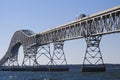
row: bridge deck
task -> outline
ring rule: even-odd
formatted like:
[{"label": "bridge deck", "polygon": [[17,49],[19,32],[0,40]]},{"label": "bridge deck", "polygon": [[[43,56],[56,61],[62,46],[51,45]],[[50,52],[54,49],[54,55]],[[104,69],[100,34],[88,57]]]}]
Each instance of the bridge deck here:
[{"label": "bridge deck", "polygon": [[74,21],[63,25],[61,25],[53,29],[46,31],[42,32],[39,34],[37,35],[40,35],[40,44],[53,43],[51,42],[59,41],[63,41],[77,39],[85,37],[92,35],[104,35],[113,33],[117,33],[120,32],[120,6],[118,6],[113,8],[100,12],[99,13],[88,16],[85,17]]}]

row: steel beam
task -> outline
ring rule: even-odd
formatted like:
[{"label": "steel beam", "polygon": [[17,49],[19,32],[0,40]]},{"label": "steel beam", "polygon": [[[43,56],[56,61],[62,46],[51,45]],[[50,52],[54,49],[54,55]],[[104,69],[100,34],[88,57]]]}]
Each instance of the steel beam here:
[{"label": "steel beam", "polygon": [[39,34],[37,34],[41,36],[41,44],[54,43],[53,39],[54,39],[59,42],[60,41],[65,41],[70,40],[83,38],[88,35],[89,32],[90,34],[91,35],[96,36],[100,35],[104,35],[109,34],[116,33],[120,32],[120,6],[113,8],[99,13],[92,15],[81,18],[69,23],[62,25],[59,26],[50,30],[43,32],[42,32]]}]

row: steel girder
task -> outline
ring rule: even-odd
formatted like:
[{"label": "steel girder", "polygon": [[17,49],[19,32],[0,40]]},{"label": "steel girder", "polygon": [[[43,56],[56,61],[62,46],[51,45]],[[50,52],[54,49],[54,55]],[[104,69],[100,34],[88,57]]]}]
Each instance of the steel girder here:
[{"label": "steel girder", "polygon": [[114,8],[107,10],[106,10],[102,12],[100,12],[96,14],[84,17],[69,23],[62,25],[47,31],[43,32],[42,31],[39,35],[41,36],[41,44],[52,43],[56,41],[64,41],[76,39],[83,38],[89,35],[104,35],[113,33],[117,33],[120,32],[120,6]]}]

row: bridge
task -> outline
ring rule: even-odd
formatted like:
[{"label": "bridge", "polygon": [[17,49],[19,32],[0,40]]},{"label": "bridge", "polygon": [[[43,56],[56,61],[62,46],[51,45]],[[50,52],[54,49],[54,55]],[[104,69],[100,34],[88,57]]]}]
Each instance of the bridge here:
[{"label": "bridge", "polygon": [[[118,6],[89,16],[87,16],[83,14],[77,19],[76,20],[66,24],[58,26],[53,29],[46,31],[38,33],[37,34],[29,30],[20,30],[15,32],[12,38],[8,49],[6,53],[2,59],[0,61],[0,66],[4,67],[7,66],[14,67],[14,66],[23,69],[23,67],[39,67],[43,66],[43,65],[39,63],[38,59],[43,56],[46,56],[44,57],[48,58],[48,63],[45,64],[49,67],[49,70],[68,70],[67,61],[64,51],[64,42],[70,40],[80,39],[84,38],[86,42],[87,46],[84,57],[82,71],[104,71],[106,70],[102,56],[100,49],[100,42],[103,35],[106,35],[120,32],[120,6]],[[24,56],[22,63],[22,65],[19,65],[18,60],[18,53],[20,46],[23,46]],[[54,48],[53,53],[51,53],[50,48],[50,44],[53,43]],[[62,64],[65,67],[63,68],[59,68]]]}]

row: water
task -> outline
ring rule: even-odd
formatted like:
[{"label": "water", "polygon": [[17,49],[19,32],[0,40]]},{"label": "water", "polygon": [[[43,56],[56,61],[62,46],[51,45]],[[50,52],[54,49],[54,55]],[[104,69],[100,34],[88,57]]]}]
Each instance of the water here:
[{"label": "water", "polygon": [[0,73],[0,80],[120,80],[120,72],[115,72],[117,71],[113,72],[100,72],[94,73],[96,72],[88,73],[90,72],[83,73],[77,70],[77,71],[61,72],[18,72],[2,71]]}]

